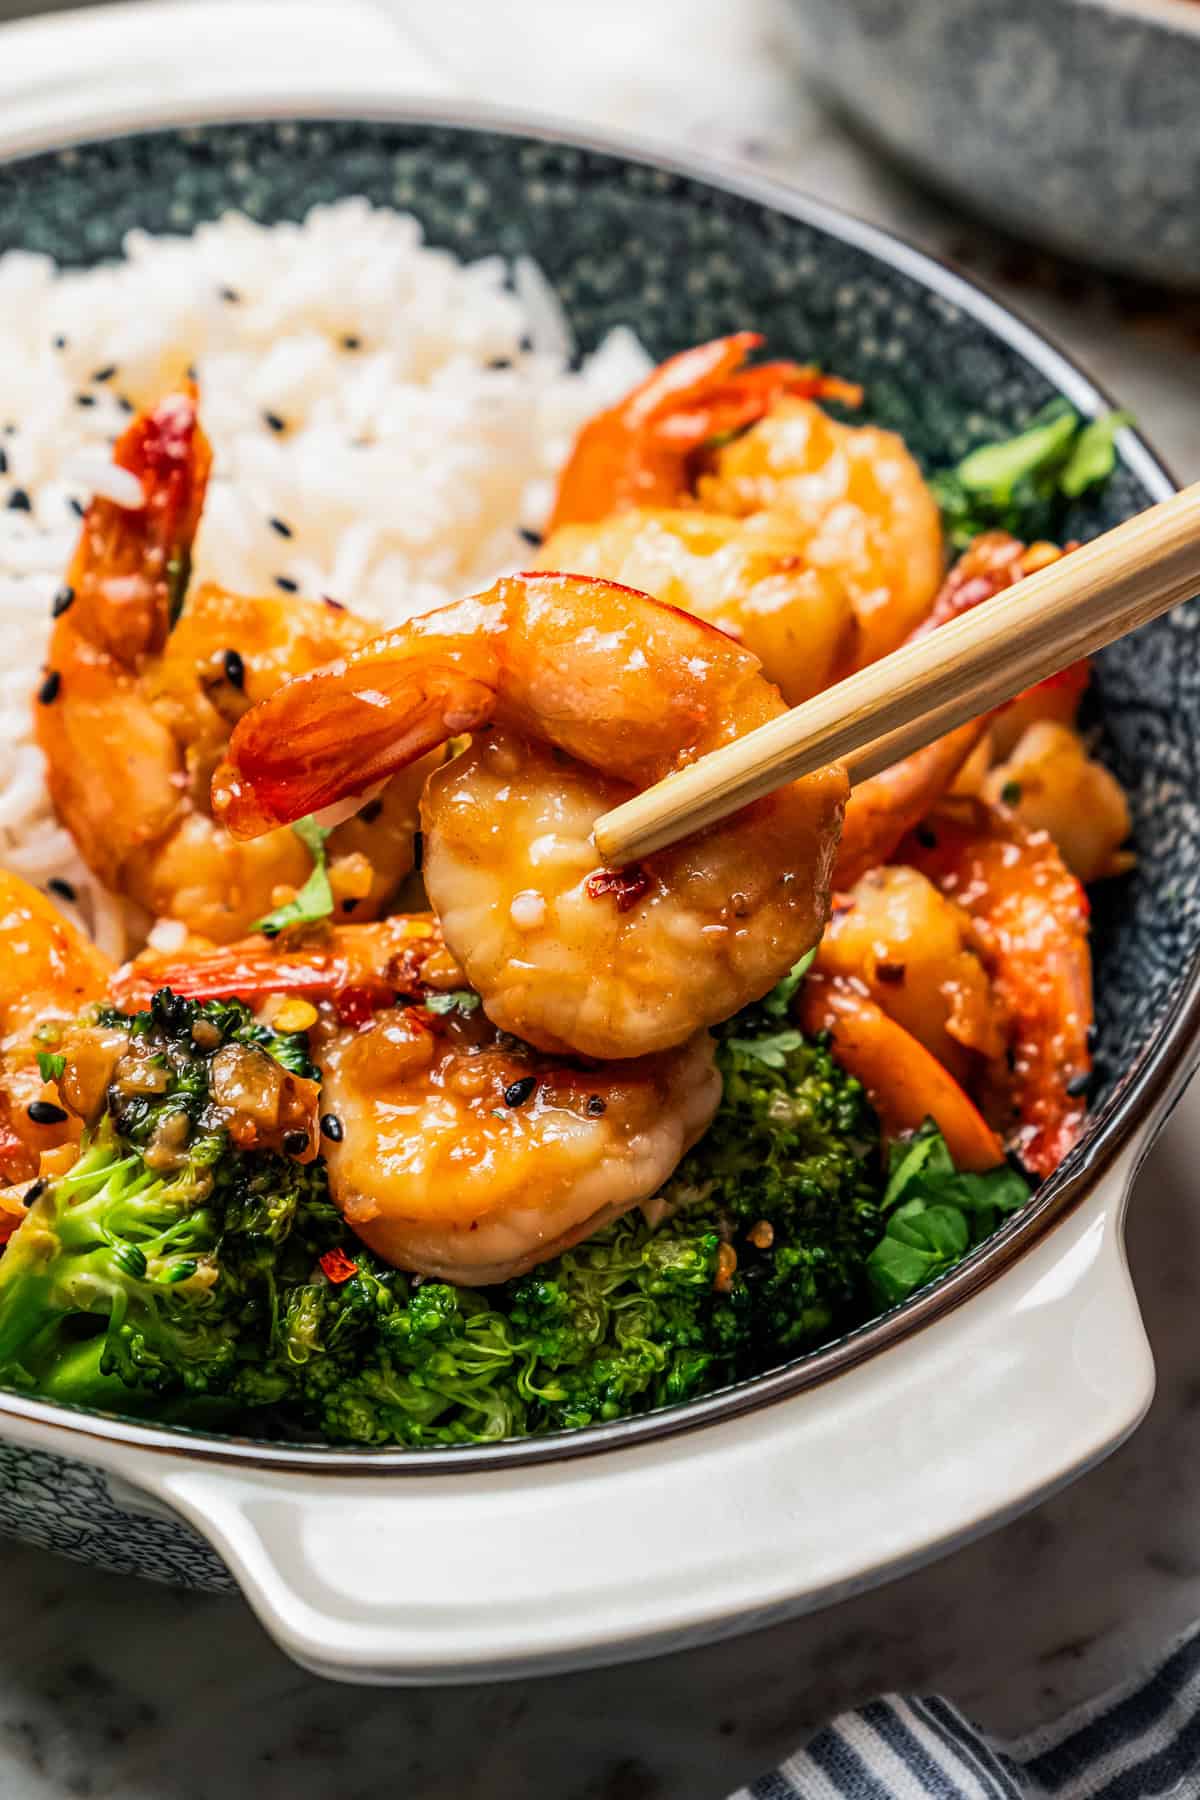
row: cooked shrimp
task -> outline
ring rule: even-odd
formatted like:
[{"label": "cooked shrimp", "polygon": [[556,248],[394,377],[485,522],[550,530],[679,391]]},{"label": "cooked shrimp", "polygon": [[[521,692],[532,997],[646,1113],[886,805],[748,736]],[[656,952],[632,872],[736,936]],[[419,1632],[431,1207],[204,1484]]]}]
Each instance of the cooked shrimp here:
[{"label": "cooked shrimp", "polygon": [[620,799],[784,710],[754,657],[699,621],[613,583],[545,573],[502,580],[487,592],[416,619],[334,666],[284,686],[239,723],[213,789],[216,813],[237,832],[259,831],[359,790],[459,732],[477,733],[468,750],[432,777],[422,803],[426,888],[453,950],[495,1024],[546,1050],[620,1059],[670,1048],[765,992],[819,937],[828,909],[829,876],[846,788],[844,771],[833,767],[786,787],[705,833],[622,870],[598,868],[590,835],[597,816]]},{"label": "cooked shrimp", "polygon": [[667,360],[617,404],[594,417],[582,428],[561,475],[549,528],[601,519],[626,506],[672,506],[689,489],[692,459],[705,447],[763,417],[782,395],[827,396],[858,404],[862,394],[857,387],[786,361],[743,367],[747,355],[763,343],[760,334],[746,331],[688,349]]},{"label": "cooked shrimp", "polygon": [[823,975],[860,982],[875,1003],[923,1045],[964,1087],[983,1059],[995,1060],[1005,1047],[1002,1019],[971,917],[915,869],[892,864],[865,875],[850,893],[838,896],[814,966]]},{"label": "cooked shrimp", "polygon": [[797,704],[831,684],[853,668],[859,638],[856,617],[844,584],[830,570],[811,567],[797,554],[791,522],[768,513],[741,519],[701,510],[629,508],[592,524],[567,524],[552,534],[538,554],[538,566],[600,576],[627,584],[710,622],[756,654],[790,706]]},{"label": "cooked shrimp", "polygon": [[[15,875],[0,870],[0,1180],[12,1184],[37,1176],[41,1157],[58,1146],[78,1142],[79,1124],[61,1108],[55,1080],[42,1077],[37,1053],[54,1054],[62,1023],[105,993],[111,970],[110,962],[42,894]],[[4,1235],[5,1209],[0,1205],[0,1241]]]},{"label": "cooked shrimp", "polygon": [[900,846],[899,858],[924,874],[970,916],[1006,1027],[1006,1050],[985,1069],[980,1086],[982,1109],[1034,1173],[1046,1175],[1061,1162],[1082,1128],[1091,1062],[1089,1047],[1092,1002],[1087,900],[1079,881],[1069,873],[1047,831],[1030,831],[1014,816],[970,802],[946,803]]},{"label": "cooked shrimp", "polygon": [[[238,597],[206,585],[190,596],[181,615],[192,543],[211,459],[190,390],[134,421],[116,447],[115,462],[141,480],[145,504],[134,510],[99,497],[88,508],[66,586],[60,592],[48,658],[54,679],[40,691],[36,722],[54,805],[98,879],[155,915],[175,918],[211,939],[237,937],[304,882],[311,866],[308,851],[286,830],[251,846],[237,843],[210,817],[209,782],[237,716],[291,674],[306,671],[368,640],[371,628],[340,608],[295,599]],[[370,917],[410,870],[419,791],[426,765],[392,782],[372,805],[373,820],[343,824],[328,842],[334,891]]]},{"label": "cooked shrimp", "polygon": [[1029,725],[1005,760],[992,769],[983,783],[983,797],[994,805],[1005,804],[1029,829],[1048,831],[1071,873],[1085,884],[1129,871],[1136,861],[1131,852],[1122,849],[1132,830],[1127,798],[1113,774],[1088,754],[1080,735],[1066,725],[1043,721]]},{"label": "cooked shrimp", "polygon": [[[560,479],[543,566],[572,567],[643,585],[637,568],[649,564],[648,592],[712,619],[714,603],[730,615],[730,599],[718,597],[722,571],[674,554],[662,570],[663,544],[650,523],[618,530],[608,517],[627,508],[671,508],[692,502],[721,519],[714,531],[737,543],[733,519],[771,515],[764,529],[771,557],[796,556],[788,583],[735,611],[733,622],[764,661],[769,676],[798,699],[818,689],[793,656],[814,622],[822,653],[832,646],[828,680],[862,666],[898,645],[933,603],[942,571],[943,551],[939,509],[916,464],[899,436],[875,427],[839,424],[813,402],[823,397],[859,404],[858,387],[784,362],[742,369],[743,358],[761,339],[742,332],[683,353],[665,363],[623,401],[585,426]],[[628,540],[645,528],[651,541],[633,550]],[[672,520],[658,526],[678,536],[684,530]],[[587,527],[564,538],[563,526]],[[675,575],[670,595],[659,585]],[[770,572],[758,564],[756,582]],[[748,551],[761,551],[750,534]]]},{"label": "cooked shrimp", "polygon": [[424,1005],[463,980],[433,921],[427,916],[336,929],[308,945],[281,952],[259,940],[177,960],[148,955],[127,970],[117,990],[126,1005],[162,982],[198,998],[238,995],[251,1002],[282,992],[320,1001],[309,1044],[322,1073],[323,1148],[334,1198],[354,1231],[386,1262],[469,1286],[505,1280],[566,1248],[656,1193],[711,1120],[721,1093],[707,1032],[665,1053],[593,1067],[553,1058],[504,1037],[477,1007],[465,1011],[457,1000],[443,1012]]},{"label": "cooked shrimp", "polygon": [[859,627],[854,667],[863,667],[900,645],[933,604],[943,573],[943,546],[939,508],[910,452],[898,436],[875,426],[850,426],[837,421],[810,400],[782,399],[754,426],[714,452],[712,472],[699,477],[697,499],[705,509],[742,516],[768,511],[788,522],[797,553],[807,566],[835,577],[848,595]]},{"label": "cooked shrimp", "polygon": [[834,1056],[845,1069],[862,1081],[886,1139],[917,1130],[928,1117],[935,1119],[957,1168],[975,1171],[990,1169],[1003,1161],[1004,1147],[957,1081],[924,1046],[864,993],[859,982],[815,974],[806,979],[799,1000],[799,1019],[806,1032],[830,1031]]}]

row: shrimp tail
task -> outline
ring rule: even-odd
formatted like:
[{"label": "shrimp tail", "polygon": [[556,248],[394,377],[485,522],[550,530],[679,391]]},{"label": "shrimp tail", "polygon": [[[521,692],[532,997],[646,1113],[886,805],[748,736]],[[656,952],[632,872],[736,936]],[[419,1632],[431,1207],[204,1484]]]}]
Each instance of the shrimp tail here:
[{"label": "shrimp tail", "polygon": [[567,524],[595,521],[624,506],[671,506],[688,487],[688,459],[700,449],[739,433],[766,415],[781,397],[832,398],[852,406],[861,403],[861,388],[812,368],[780,360],[744,369],[745,356],[762,344],[761,334],[746,330],[691,348],[667,360],[622,400],[584,425],[560,478],[549,532]]},{"label": "shrimp tail", "polygon": [[114,448],[114,464],[138,479],[142,490],[142,505],[124,505],[104,496],[94,497],[85,513],[79,543],[66,580],[74,596],[71,625],[95,647],[132,671],[143,658],[160,651],[181,609],[190,574],[192,546],[201,515],[211,464],[211,448],[198,420],[196,387],[190,383],[133,420]]}]

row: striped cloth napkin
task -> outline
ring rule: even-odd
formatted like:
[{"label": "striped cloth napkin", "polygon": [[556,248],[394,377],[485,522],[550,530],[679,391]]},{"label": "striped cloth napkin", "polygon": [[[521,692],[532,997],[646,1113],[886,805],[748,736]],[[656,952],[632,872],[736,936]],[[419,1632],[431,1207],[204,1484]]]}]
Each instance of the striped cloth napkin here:
[{"label": "striped cloth napkin", "polygon": [[982,1732],[943,1699],[888,1696],[834,1720],[777,1768],[731,1796],[729,1800],[1052,1800],[1150,1800],[1151,1795],[1193,1800],[1200,1795],[1200,1628],[1195,1628],[1178,1641],[1154,1670],[1021,1740],[1003,1741]]}]

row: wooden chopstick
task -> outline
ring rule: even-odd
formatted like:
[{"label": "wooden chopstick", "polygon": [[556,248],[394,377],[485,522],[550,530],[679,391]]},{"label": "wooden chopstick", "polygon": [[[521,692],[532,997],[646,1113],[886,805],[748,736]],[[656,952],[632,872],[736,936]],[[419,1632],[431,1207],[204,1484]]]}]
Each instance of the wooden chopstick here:
[{"label": "wooden chopstick", "polygon": [[973,609],[642,792],[597,820],[594,841],[605,862],[617,866],[672,844],[784,784],[839,760],[859,782],[1200,592],[1200,488],[1199,482],[1122,524]]}]

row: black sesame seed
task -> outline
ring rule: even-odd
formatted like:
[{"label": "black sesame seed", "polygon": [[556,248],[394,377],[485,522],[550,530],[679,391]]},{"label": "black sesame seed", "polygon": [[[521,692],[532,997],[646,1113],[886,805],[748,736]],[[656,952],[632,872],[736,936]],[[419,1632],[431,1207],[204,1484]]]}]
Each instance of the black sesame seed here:
[{"label": "black sesame seed", "polygon": [[507,357],[498,357],[490,360],[486,366],[491,370],[504,370],[512,367],[512,359]]},{"label": "black sesame seed", "polygon": [[602,1116],[606,1111],[606,1102],[601,1096],[593,1094],[588,1099],[586,1107],[587,1114],[592,1117]]},{"label": "black sesame seed", "polygon": [[33,1182],[24,1195],[24,1202],[27,1207],[32,1206],[45,1190],[48,1184],[46,1180],[39,1178]]},{"label": "black sesame seed", "polygon": [[279,575],[275,577],[275,585],[282,591],[289,594],[295,594],[298,590],[298,582],[291,578],[283,575]]},{"label": "black sesame seed", "polygon": [[8,461],[6,452],[0,446],[0,475],[6,475],[8,472]]},{"label": "black sesame seed", "polygon": [[17,428],[16,424],[10,421],[5,424],[3,433],[7,436],[11,436],[16,434]]},{"label": "black sesame seed", "polygon": [[77,899],[77,892],[73,885],[62,877],[52,877],[46,882],[49,890],[68,902],[73,904]]},{"label": "black sesame seed", "polygon": [[53,599],[51,611],[54,618],[62,616],[71,606],[75,599],[75,590],[69,585],[64,585],[58,589]]},{"label": "black sesame seed", "polygon": [[48,1101],[38,1100],[28,1104],[27,1115],[33,1123],[41,1125],[51,1125],[65,1122],[68,1116],[65,1109]]},{"label": "black sesame seed", "polygon": [[532,1095],[537,1085],[537,1076],[530,1075],[519,1079],[508,1086],[504,1092],[504,1103],[513,1109],[522,1106]]},{"label": "black sesame seed", "polygon": [[341,909],[344,914],[351,914],[356,908],[359,903],[359,897],[353,897],[342,900]]},{"label": "black sesame seed", "polygon": [[291,539],[294,534],[292,529],[283,519],[273,516],[268,521],[271,528],[280,536],[286,539]]},{"label": "black sesame seed", "polygon": [[543,535],[535,530],[521,526],[518,530],[518,534],[525,542],[534,547],[540,547],[544,540]]},{"label": "black sesame seed", "polygon": [[80,392],[75,397],[75,403],[78,407],[85,408],[91,408],[95,406],[96,402],[96,397],[90,393],[84,392]]},{"label": "black sesame seed", "polygon": [[344,334],[341,339],[341,346],[344,350],[353,352],[358,350],[361,346],[361,338],[354,334]]},{"label": "black sesame seed", "polygon": [[330,1112],[320,1117],[320,1129],[322,1136],[335,1143],[343,1141],[344,1129],[342,1123],[338,1117]]},{"label": "black sesame seed", "polygon": [[51,670],[45,677],[38,690],[38,699],[41,704],[52,704],[58,697],[61,686],[61,673],[56,670]]},{"label": "black sesame seed", "polygon": [[524,353],[528,353],[532,351],[534,346],[532,337],[527,334],[523,334],[519,340],[519,349]]},{"label": "black sesame seed", "polygon": [[60,351],[66,349],[68,340],[64,334],[58,334],[53,337],[52,342],[53,348]]},{"label": "black sesame seed", "polygon": [[[81,519],[85,516],[85,507],[78,499],[72,496],[68,501],[68,506],[75,516]],[[23,496],[24,510],[30,510],[28,496]],[[10,508],[16,501],[16,494],[9,501]]]},{"label": "black sesame seed", "polygon": [[1091,1071],[1084,1071],[1074,1076],[1067,1084],[1066,1091],[1069,1097],[1077,1098],[1085,1096],[1089,1091],[1093,1077]]},{"label": "black sesame seed", "polygon": [[361,809],[358,816],[365,823],[370,824],[375,822],[379,817],[383,809],[383,800],[377,797],[367,802]]},{"label": "black sesame seed", "polygon": [[420,872],[423,868],[424,852],[423,833],[419,830],[414,833],[413,844],[413,867],[416,872]]},{"label": "black sesame seed", "polygon": [[332,610],[338,612],[342,612],[346,611],[346,605],[328,594],[322,596],[323,603]]},{"label": "black sesame seed", "polygon": [[223,667],[225,679],[236,689],[243,690],[245,682],[245,670],[244,661],[240,653],[235,649],[230,648],[225,651],[223,657]]},{"label": "black sesame seed", "polygon": [[92,383],[102,384],[111,380],[117,374],[117,364],[108,364],[94,371],[91,377]]},{"label": "black sesame seed", "polygon": [[285,1153],[293,1157],[301,1155],[308,1147],[308,1133],[298,1129],[285,1132],[282,1139],[282,1146]]},{"label": "black sesame seed", "polygon": [[190,381],[197,381],[197,369],[195,363],[189,363],[185,371],[185,378]]},{"label": "black sesame seed", "polygon": [[221,300],[228,304],[238,304],[241,299],[240,293],[235,289],[229,286],[222,286],[219,291]]},{"label": "black sesame seed", "polygon": [[7,501],[8,510],[20,511],[28,513],[33,509],[29,494],[23,488],[17,487],[12,490]]},{"label": "black sesame seed", "polygon": [[286,430],[286,421],[279,415],[271,411],[264,411],[262,415],[264,422],[273,432],[282,433]]},{"label": "black sesame seed", "polygon": [[134,403],[125,395],[119,394],[117,397],[117,404],[121,411],[128,415],[132,415],[135,411]]}]

